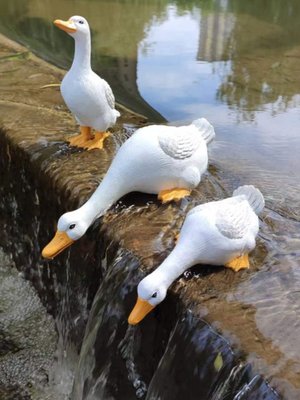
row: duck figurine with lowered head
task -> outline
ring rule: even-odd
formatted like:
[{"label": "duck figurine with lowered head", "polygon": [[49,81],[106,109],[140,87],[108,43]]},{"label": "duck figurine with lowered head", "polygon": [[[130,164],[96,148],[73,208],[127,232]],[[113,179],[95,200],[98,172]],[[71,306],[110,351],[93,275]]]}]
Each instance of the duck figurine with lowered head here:
[{"label": "duck figurine with lowered head", "polygon": [[138,299],[128,319],[128,323],[134,325],[138,323],[157,305],[164,300],[170,285],[186,270],[192,266],[198,264],[223,265],[237,271],[244,268],[249,268],[248,254],[255,248],[255,241],[259,228],[259,222],[258,215],[264,207],[264,199],[260,191],[253,186],[244,185],[235,190],[232,197],[219,201],[215,201],[200,205],[189,211],[183,224],[175,248],[157,269],[142,280],[137,287]]},{"label": "duck figurine with lowered head", "polygon": [[90,225],[107,210],[110,206],[127,193],[137,191],[152,194],[158,194],[158,198],[163,202],[178,200],[190,194],[191,190],[199,184],[202,174],[206,171],[208,163],[207,145],[215,136],[214,128],[205,118],[201,118],[186,126],[176,127],[161,125],[148,126],[139,129],[121,146],[102,181],[88,201],[76,210],[63,214],[58,221],[58,229],[53,239],[43,250],[42,255],[46,258],[53,258],[76,240],[83,236]]},{"label": "duck figurine with lowered head", "polygon": [[[69,139],[69,142],[72,146],[83,147],[89,150],[96,148],[102,149],[104,140],[109,134],[106,130],[115,124],[117,118],[120,114],[115,108],[115,101],[113,93],[108,83],[97,75],[91,68],[91,38],[89,25],[86,19],[80,16],[73,16],[67,21],[55,19],[54,24],[74,38],[75,42],[75,50],[73,62],[71,68],[64,77],[61,86],[61,94],[66,104],[79,124],[81,133],[78,135]],[[95,134],[91,133],[94,128]]]}]

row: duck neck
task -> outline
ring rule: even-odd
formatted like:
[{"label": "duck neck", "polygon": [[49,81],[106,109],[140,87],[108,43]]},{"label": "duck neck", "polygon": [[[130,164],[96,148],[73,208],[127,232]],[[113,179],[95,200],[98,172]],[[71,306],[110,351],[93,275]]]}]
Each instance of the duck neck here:
[{"label": "duck neck", "polygon": [[74,57],[71,69],[78,69],[86,71],[91,69],[91,38],[89,34],[88,36],[76,37],[75,42],[75,50]]},{"label": "duck neck", "polygon": [[192,254],[181,244],[177,244],[173,250],[169,255],[157,269],[157,270],[152,273],[154,274],[156,273],[162,276],[166,287],[168,287],[186,270],[195,264],[195,260]]},{"label": "duck neck", "polygon": [[127,190],[120,185],[116,184],[113,178],[107,174],[103,180],[87,202],[80,207],[80,211],[84,214],[84,217],[89,226],[98,218],[102,216],[108,208],[110,208],[114,203],[128,192]]}]

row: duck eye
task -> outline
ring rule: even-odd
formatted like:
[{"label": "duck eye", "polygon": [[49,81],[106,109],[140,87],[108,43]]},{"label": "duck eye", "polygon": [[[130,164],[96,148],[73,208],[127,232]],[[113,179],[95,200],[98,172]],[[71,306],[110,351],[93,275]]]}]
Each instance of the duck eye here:
[{"label": "duck eye", "polygon": [[82,20],[77,21],[81,24],[84,24],[84,21]]},{"label": "duck eye", "polygon": [[157,292],[155,292],[155,294],[154,292],[152,296],[150,297],[155,298],[157,297]]},{"label": "duck eye", "polygon": [[69,229],[74,229],[76,225],[75,224],[71,224],[69,227]]}]

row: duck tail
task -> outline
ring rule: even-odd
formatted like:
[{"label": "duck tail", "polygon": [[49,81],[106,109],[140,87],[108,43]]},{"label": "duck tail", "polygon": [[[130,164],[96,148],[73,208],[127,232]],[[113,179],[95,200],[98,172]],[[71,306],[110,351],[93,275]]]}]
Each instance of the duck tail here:
[{"label": "duck tail", "polygon": [[193,125],[197,128],[203,139],[205,140],[206,144],[208,144],[214,139],[215,135],[214,127],[209,123],[207,119],[203,118],[199,118],[199,119],[193,121],[192,124]]},{"label": "duck tail", "polygon": [[115,109],[114,111],[115,115],[116,118],[120,117],[121,113],[120,115],[120,112]]},{"label": "duck tail", "polygon": [[256,188],[252,185],[245,185],[239,187],[233,192],[233,196],[239,196],[244,195],[247,199],[254,212],[258,215],[263,209],[265,205],[265,201],[263,196],[261,192]]}]

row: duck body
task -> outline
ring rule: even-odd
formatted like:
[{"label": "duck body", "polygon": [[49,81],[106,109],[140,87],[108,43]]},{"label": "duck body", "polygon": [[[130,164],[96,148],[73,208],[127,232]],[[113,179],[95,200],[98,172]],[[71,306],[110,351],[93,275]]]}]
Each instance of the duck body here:
[{"label": "duck body", "polygon": [[174,249],[158,268],[142,280],[138,286],[138,301],[129,318],[129,324],[135,324],[141,321],[148,312],[165,298],[168,288],[176,278],[193,265],[199,264],[224,265],[237,271],[249,267],[248,254],[255,248],[255,241],[259,228],[259,222],[258,215],[264,207],[264,199],[259,190],[252,186],[245,185],[235,190],[232,197],[223,200],[211,202],[193,208],[187,215],[180,232],[179,238]]},{"label": "duck body", "polygon": [[107,82],[100,77],[90,69],[86,69],[78,68],[76,65],[68,71],[63,80],[61,86],[61,94],[67,106],[70,110],[78,123],[82,126],[86,126],[98,131],[103,132],[116,123],[117,118],[120,114],[114,108],[114,98],[111,90]]},{"label": "duck body", "polygon": [[[111,176],[118,177],[120,187],[125,186],[128,192],[137,191],[153,194],[157,194],[162,191],[175,188],[179,188],[191,190],[197,186],[200,182],[202,174],[206,171],[208,163],[207,143],[195,125],[192,124],[188,126],[177,127],[154,125],[138,129],[122,146],[115,157],[107,174],[108,180]],[[215,134],[212,127],[205,119],[201,119],[204,127],[210,129],[213,135]]]},{"label": "duck body", "polygon": [[248,201],[246,195],[239,195],[230,198],[200,205],[191,210],[187,215],[181,230],[176,251],[174,257],[182,257],[184,252],[187,264],[181,266],[184,268],[198,264],[221,265],[225,265],[234,259],[250,252],[255,248],[255,241],[259,228],[259,220]]},{"label": "duck body", "polygon": [[201,176],[206,169],[208,163],[207,144],[214,138],[215,134],[213,127],[206,119],[202,118],[187,126],[178,127],[164,126],[157,125],[140,128],[121,146],[102,181],[87,202],[76,210],[64,214],[58,221],[58,239],[54,238],[44,249],[42,254],[46,258],[52,258],[83,235],[91,224],[99,217],[114,203],[126,194],[135,191],[154,194],[158,194],[158,198],[165,202],[173,200],[178,200],[190,194],[191,190],[199,184]]}]

